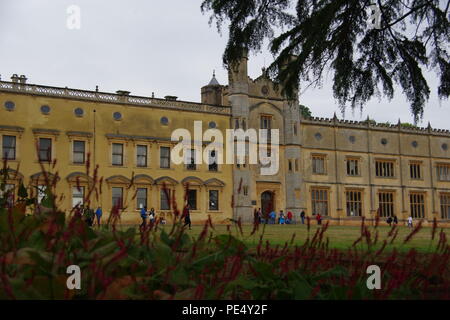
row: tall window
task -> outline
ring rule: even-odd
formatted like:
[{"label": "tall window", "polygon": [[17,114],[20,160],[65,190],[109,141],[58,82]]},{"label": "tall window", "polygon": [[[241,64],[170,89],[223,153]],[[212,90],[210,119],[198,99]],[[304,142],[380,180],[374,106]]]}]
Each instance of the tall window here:
[{"label": "tall window", "polygon": [[214,211],[219,210],[219,191],[217,190],[209,190],[209,210]]},{"label": "tall window", "polygon": [[326,173],[325,160],[325,156],[321,155],[314,155],[312,158],[312,170],[313,174],[324,174]]},{"label": "tall window", "polygon": [[289,159],[288,162],[288,171],[291,172],[293,171],[293,164],[291,159]]},{"label": "tall window", "polygon": [[187,200],[189,205],[192,210],[197,210],[197,190],[188,190],[187,193]]},{"label": "tall window", "polygon": [[349,158],[347,160],[347,175],[352,176],[358,176],[360,175],[359,164],[359,159]]},{"label": "tall window", "polygon": [[147,167],[147,146],[145,145],[137,145],[137,166],[140,167]]},{"label": "tall window", "polygon": [[362,216],[362,192],[360,191],[347,191],[346,194],[346,200],[347,216]]},{"label": "tall window", "polygon": [[160,194],[160,206],[161,210],[170,210],[170,200],[171,190],[169,189],[161,189]]},{"label": "tall window", "polygon": [[394,161],[383,160],[379,160],[377,161],[376,162],[376,176],[379,177],[394,177]]},{"label": "tall window", "polygon": [[425,208],[425,197],[423,193],[411,193],[410,196],[410,204],[411,216],[414,218],[424,218]]},{"label": "tall window", "polygon": [[235,125],[235,129],[239,129],[240,125],[239,124],[239,118],[235,118],[234,121]]},{"label": "tall window", "polygon": [[450,181],[450,164],[438,164],[437,167],[437,175],[439,180],[442,181]]},{"label": "tall window", "polygon": [[52,158],[52,139],[48,138],[39,138],[39,161],[42,162],[50,162]]},{"label": "tall window", "polygon": [[112,146],[112,164],[118,166],[122,166],[123,164],[123,144],[119,143],[113,143]]},{"label": "tall window", "polygon": [[327,216],[328,214],[328,190],[326,189],[314,188],[311,190],[312,210],[312,215],[319,214],[323,216]]},{"label": "tall window", "polygon": [[441,194],[440,198],[441,208],[441,218],[444,219],[450,219],[450,194]]},{"label": "tall window", "polygon": [[421,162],[411,162],[410,165],[410,178],[413,179],[420,179],[422,178],[421,171],[421,166],[422,166]]},{"label": "tall window", "polygon": [[74,141],[73,144],[73,162],[76,164],[84,164],[85,162],[85,141]]},{"label": "tall window", "polygon": [[72,205],[73,209],[74,207],[83,205],[84,197],[84,190],[85,192],[84,186],[76,186],[72,187]]},{"label": "tall window", "polygon": [[160,147],[160,167],[163,168],[170,168],[170,147]]},{"label": "tall window", "polygon": [[2,146],[3,150],[2,151],[2,158],[4,159],[11,160],[15,160],[16,158],[16,137],[14,136],[4,135],[2,139]]},{"label": "tall window", "polygon": [[263,129],[267,129],[267,142],[271,142],[271,137],[272,121],[272,117],[270,116],[261,116],[260,121],[260,128]]},{"label": "tall window", "polygon": [[392,216],[395,214],[394,209],[394,193],[392,192],[381,192],[378,194],[379,202],[379,211],[380,217],[387,217]]},{"label": "tall window", "polygon": [[138,188],[136,194],[137,204],[137,208],[140,209],[146,207],[147,207],[147,188]]},{"label": "tall window", "polygon": [[188,149],[186,160],[186,169],[189,170],[196,170],[195,157],[195,149],[190,149],[189,151]]},{"label": "tall window", "polygon": [[112,206],[118,208],[118,209],[122,209],[123,207],[123,188],[121,187],[112,187]]},{"label": "tall window", "polygon": [[217,155],[216,150],[211,150],[209,154],[209,161],[208,170],[210,171],[214,171],[214,172],[218,171],[217,157],[215,156]]}]

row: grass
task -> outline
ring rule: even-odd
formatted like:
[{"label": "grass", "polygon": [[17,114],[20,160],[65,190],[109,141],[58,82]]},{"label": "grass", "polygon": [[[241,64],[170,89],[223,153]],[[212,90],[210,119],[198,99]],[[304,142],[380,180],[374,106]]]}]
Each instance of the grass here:
[{"label": "grass", "polygon": [[[251,235],[253,225],[242,225],[243,236],[240,235],[237,226],[215,225],[214,230],[208,229],[214,235],[225,234],[230,232],[243,240],[248,246],[252,247],[257,245],[262,234],[264,243],[268,240],[271,245],[279,245],[283,246],[287,241],[289,244],[294,234],[296,234],[292,245],[300,245],[304,243],[308,236],[307,225],[296,224],[294,225],[265,225],[261,225],[258,231]],[[426,227],[421,228],[414,236],[411,240],[404,244],[404,240],[408,235],[412,229],[405,226],[398,226],[398,235],[392,244],[386,247],[387,251],[393,250],[395,248],[401,252],[405,252],[412,248],[424,253],[433,252],[439,240],[438,233],[433,240],[431,238],[432,228]],[[342,226],[330,225],[325,233],[324,239],[329,238],[329,245],[331,248],[348,249],[361,234],[361,228],[358,226]],[[391,229],[391,227],[385,226],[380,226],[376,229],[370,225],[369,230],[374,238],[376,230],[379,232],[378,241],[374,248],[379,248]],[[191,230],[186,231],[193,238],[197,238],[203,229],[203,225],[193,225]],[[316,224],[312,224],[309,233],[312,238],[318,227]],[[367,247],[364,241],[357,244],[358,249]],[[450,238],[450,229],[444,228],[447,238]],[[163,226],[166,230],[170,230],[170,225]],[[437,233],[441,230],[439,228]]]}]

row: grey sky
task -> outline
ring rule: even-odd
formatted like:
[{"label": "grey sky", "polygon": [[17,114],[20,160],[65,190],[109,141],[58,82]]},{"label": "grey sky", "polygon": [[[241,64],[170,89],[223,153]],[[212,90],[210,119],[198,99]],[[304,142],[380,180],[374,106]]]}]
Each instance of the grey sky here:
[{"label": "grey sky", "polygon": [[[0,0],[0,73],[3,80],[9,80],[13,73],[25,74],[31,83],[93,90],[97,84],[101,91],[127,90],[137,95],[150,96],[153,91],[156,97],[175,95],[183,100],[200,101],[200,87],[208,83],[214,68],[220,84],[227,84],[227,74],[222,65],[222,55],[226,41],[226,34],[220,36],[214,26],[208,26],[208,15],[203,15],[200,11],[201,0],[169,0],[163,1],[123,0]],[[408,104],[398,88],[395,97],[391,102],[374,100],[367,105],[363,112],[347,110],[345,119],[364,120],[368,115],[378,121],[396,123],[399,118],[404,122],[412,122]],[[421,125],[426,126],[429,120],[434,128],[450,128],[450,100],[439,101],[436,92],[438,81],[434,72],[427,75],[432,92]],[[300,96],[300,103],[310,106],[314,116],[331,117],[335,111],[342,118],[332,94],[330,80],[320,89],[310,88]],[[249,75],[254,78],[260,75],[262,66],[270,64],[272,56],[266,51],[256,56],[251,56],[249,62]],[[81,30],[70,30],[66,27],[67,7],[73,4],[81,7]]]}]

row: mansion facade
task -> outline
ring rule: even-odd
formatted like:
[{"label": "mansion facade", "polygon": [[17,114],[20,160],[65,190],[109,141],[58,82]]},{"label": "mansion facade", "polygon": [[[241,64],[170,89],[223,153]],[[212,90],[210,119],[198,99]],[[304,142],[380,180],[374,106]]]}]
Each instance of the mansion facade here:
[{"label": "mansion facade", "polygon": [[[155,208],[157,215],[171,218],[173,202],[181,209],[187,201],[191,207],[191,218],[194,223],[205,221],[209,214],[215,223],[227,223],[232,219],[241,219],[246,222],[252,222],[254,209],[292,211],[297,218],[302,210],[308,215],[320,214],[334,224],[359,224],[362,216],[373,222],[377,214],[383,217],[396,215],[401,222],[411,216],[429,223],[435,218],[443,225],[450,225],[450,130],[423,128],[376,124],[370,121],[359,122],[340,120],[335,116],[330,119],[301,117],[298,100],[288,100],[263,71],[261,76],[253,80],[247,74],[247,59],[229,70],[229,85],[220,85],[214,76],[208,85],[201,88],[201,103],[179,101],[174,95],[163,98],[133,96],[127,90],[110,93],[28,84],[25,76],[12,75],[11,81],[0,81],[0,148],[9,168],[9,179],[6,186],[16,195],[21,180],[39,202],[44,196],[46,185],[43,167],[57,180],[56,191],[59,208],[68,212],[78,204],[84,203],[94,208],[101,206],[106,218],[114,205],[122,207],[122,223],[138,223],[140,207]],[[185,128],[194,133],[194,121],[202,121],[203,128],[219,129],[225,137],[226,129],[279,129],[279,171],[273,175],[260,175],[261,164],[190,164],[173,165],[170,154],[177,143],[170,140],[174,129]],[[97,192],[89,192],[94,181],[93,170],[97,165],[100,178]]]}]

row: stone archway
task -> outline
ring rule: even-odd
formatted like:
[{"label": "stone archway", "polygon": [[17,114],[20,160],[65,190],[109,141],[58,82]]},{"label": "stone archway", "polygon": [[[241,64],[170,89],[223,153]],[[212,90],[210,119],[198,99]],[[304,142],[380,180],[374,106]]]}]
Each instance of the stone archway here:
[{"label": "stone archway", "polygon": [[275,197],[274,192],[270,191],[264,191],[261,195],[261,209],[263,217],[267,217],[270,212],[274,210],[275,210]]}]

